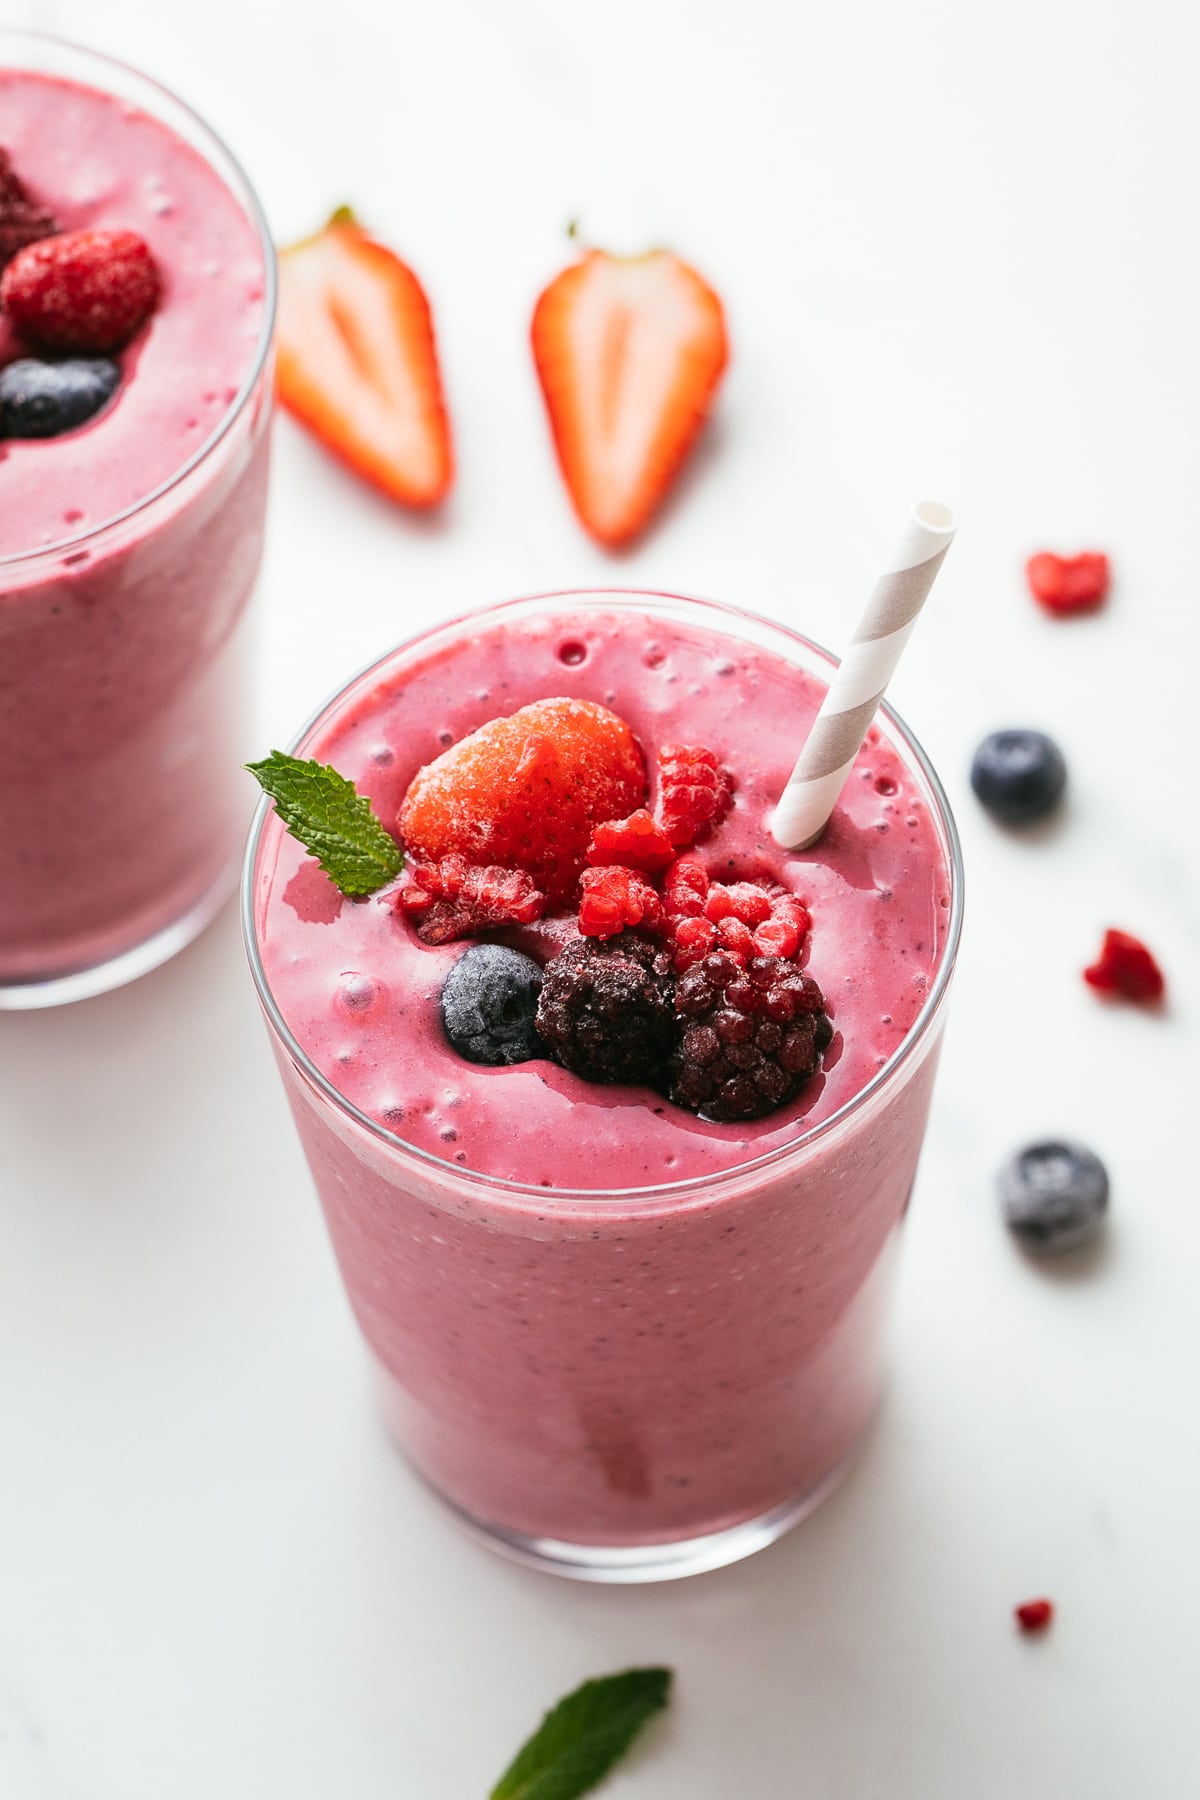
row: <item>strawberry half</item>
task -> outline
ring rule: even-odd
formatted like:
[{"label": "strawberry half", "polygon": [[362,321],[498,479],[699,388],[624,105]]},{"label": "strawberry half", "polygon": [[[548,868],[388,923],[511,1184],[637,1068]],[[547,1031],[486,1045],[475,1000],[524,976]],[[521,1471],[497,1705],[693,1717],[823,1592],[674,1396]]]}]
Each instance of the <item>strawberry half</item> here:
[{"label": "strawberry half", "polygon": [[630,259],[591,250],[548,285],[536,304],[532,324],[532,346],[562,472],[580,521],[597,540],[610,547],[624,545],[644,529],[667,493],[705,419],[728,356],[724,312],[718,296],[694,269],[663,249]]},{"label": "strawberry half", "polygon": [[419,509],[434,506],[444,498],[454,476],[451,442],[428,300],[413,270],[359,226],[348,208],[341,208],[318,234],[281,253],[278,338],[278,390],[281,403],[334,454],[394,500]]}]

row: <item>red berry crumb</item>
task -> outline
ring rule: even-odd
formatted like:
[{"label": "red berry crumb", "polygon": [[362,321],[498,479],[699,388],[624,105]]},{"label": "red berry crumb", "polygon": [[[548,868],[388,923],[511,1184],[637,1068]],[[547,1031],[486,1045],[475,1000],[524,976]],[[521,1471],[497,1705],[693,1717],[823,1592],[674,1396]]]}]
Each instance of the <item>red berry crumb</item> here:
[{"label": "red berry crumb", "polygon": [[1101,552],[1083,552],[1069,559],[1050,552],[1041,552],[1029,559],[1026,568],[1027,579],[1034,598],[1048,611],[1060,617],[1094,610],[1100,606],[1107,596],[1110,584],[1110,568],[1108,556]]},{"label": "red berry crumb", "polygon": [[611,938],[627,927],[656,931],[663,922],[663,906],[659,895],[636,870],[620,865],[585,870],[581,877],[582,896],[579,914],[580,935],[601,939]]},{"label": "red berry crumb", "polygon": [[127,342],[156,307],[161,286],[158,268],[145,241],[127,230],[83,230],[42,238],[18,251],[0,278],[0,302],[17,330],[42,349],[106,354]]},{"label": "red berry crumb", "polygon": [[1165,991],[1165,977],[1148,948],[1138,938],[1119,930],[1109,929],[1105,933],[1098,960],[1083,971],[1084,980],[1096,990],[1117,995],[1138,1003],[1152,1002],[1161,998]]},{"label": "red berry crumb", "polygon": [[1049,1599],[1040,1598],[1017,1605],[1014,1609],[1014,1614],[1021,1630],[1027,1633],[1043,1632],[1052,1622],[1054,1615],[1054,1605]]},{"label": "red berry crumb", "polygon": [[8,153],[0,147],[0,271],[4,268],[14,255],[28,244],[56,233],[59,227],[52,215],[29,196],[23,184],[13,169]]},{"label": "red berry crumb", "polygon": [[705,746],[664,745],[658,755],[659,785],[658,815],[663,829],[675,847],[685,847],[705,836],[722,820],[731,803],[734,784],[732,774]]},{"label": "red berry crumb", "polygon": [[531,923],[542,915],[546,899],[527,872],[496,866],[471,866],[464,857],[451,854],[434,863],[413,866],[409,882],[398,892],[396,905],[426,944],[440,944],[504,925]]},{"label": "red berry crumb", "polygon": [[646,873],[659,873],[675,860],[675,847],[645,808],[634,811],[626,820],[613,820],[597,825],[593,832],[586,857],[590,864],[600,866],[617,864]]}]

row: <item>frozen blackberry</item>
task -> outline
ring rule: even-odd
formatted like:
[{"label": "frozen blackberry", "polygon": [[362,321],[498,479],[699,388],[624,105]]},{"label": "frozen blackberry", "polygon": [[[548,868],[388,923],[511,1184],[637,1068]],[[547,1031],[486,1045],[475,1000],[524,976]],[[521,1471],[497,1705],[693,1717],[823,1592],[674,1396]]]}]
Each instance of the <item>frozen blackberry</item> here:
[{"label": "frozen blackberry", "polygon": [[467,949],[450,968],[441,993],[441,1015],[446,1036],[455,1050],[468,1060],[490,1066],[513,1065],[545,1055],[534,1024],[543,973],[537,963],[518,951],[496,944],[480,944]]},{"label": "frozen blackberry", "polygon": [[716,951],[686,971],[677,982],[676,1005],[683,1031],[672,1062],[669,1097],[677,1104],[714,1121],[729,1122],[763,1117],[791,1100],[816,1070],[833,1034],[820,987],[792,963],[775,956],[754,957],[744,966],[731,954]]},{"label": "frozen blackberry", "polygon": [[536,1020],[537,1028],[555,1060],[579,1076],[595,1082],[661,1085],[678,1033],[669,953],[627,931],[608,941],[574,940],[545,967]]}]

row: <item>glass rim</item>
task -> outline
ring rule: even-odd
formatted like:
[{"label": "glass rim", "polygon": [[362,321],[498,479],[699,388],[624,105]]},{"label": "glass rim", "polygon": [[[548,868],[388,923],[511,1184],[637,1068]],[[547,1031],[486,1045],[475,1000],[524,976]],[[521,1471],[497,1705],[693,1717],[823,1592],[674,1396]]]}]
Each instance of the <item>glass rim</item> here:
[{"label": "glass rim", "polygon": [[[959,951],[963,911],[964,869],[959,835],[944,787],[924,749],[893,708],[883,701],[878,712],[923,778],[934,800],[947,854],[950,901],[945,944],[924,1003],[902,1040],[875,1075],[831,1114],[786,1143],[723,1169],[670,1182],[623,1188],[586,1189],[550,1188],[468,1169],[410,1143],[355,1106],[317,1066],[292,1033],[273,995],[260,954],[254,914],[255,877],[263,831],[273,809],[269,796],[262,795],[251,823],[242,870],[240,905],[243,941],[260,1002],[273,1034],[306,1081],[373,1139],[453,1184],[510,1198],[535,1198],[545,1211],[565,1205],[592,1205],[677,1198],[700,1188],[709,1193],[790,1160],[853,1120],[908,1064],[941,1011]],[[360,668],[317,707],[288,745],[287,754],[295,754],[341,700],[400,656],[439,635],[517,608],[562,601],[670,601],[778,632],[836,668],[839,660],[821,645],[779,621],[728,603],[664,589],[582,587],[539,591],[472,608],[415,632]]]},{"label": "glass rim", "polygon": [[[0,68],[21,72],[21,65],[7,62],[8,47],[18,43],[53,46],[96,64],[99,69],[114,67],[177,107],[224,157],[245,191],[234,195],[242,205],[257,237],[263,260],[264,285],[262,322],[247,371],[228,407],[210,433],[185,462],[148,493],[118,513],[79,532],[30,549],[0,556],[0,573],[59,558],[66,552],[83,548],[143,513],[181,485],[223,442],[256,390],[273,341],[277,296],[277,273],[274,243],[262,203],[243,166],[217,131],[174,90],[129,62],[59,34],[20,27],[0,26]],[[223,170],[216,171],[228,187]]]}]

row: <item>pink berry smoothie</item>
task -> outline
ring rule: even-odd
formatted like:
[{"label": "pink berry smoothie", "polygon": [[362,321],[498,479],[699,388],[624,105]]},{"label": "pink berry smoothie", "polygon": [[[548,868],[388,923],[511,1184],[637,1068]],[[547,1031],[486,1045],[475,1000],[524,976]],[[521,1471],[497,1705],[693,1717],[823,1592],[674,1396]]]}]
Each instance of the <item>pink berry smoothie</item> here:
[{"label": "pink berry smoothie", "polygon": [[[62,229],[126,228],[145,238],[163,274],[161,304],[133,341],[116,355],[122,379],[113,401],[89,422],[56,438],[0,440],[0,1002],[34,1006],[99,990],[159,962],[202,926],[223,897],[246,809],[236,770],[245,746],[248,664],[247,607],[262,551],[270,404],[271,250],[255,200],[225,151],[178,102],[128,70],[67,46],[0,35],[0,140],[26,189],[52,212]],[[0,364],[36,353],[0,319]]]},{"label": "pink berry smoothie", "polygon": [[[823,987],[835,1032],[822,1069],[791,1104],[751,1124],[708,1123],[645,1088],[591,1085],[547,1060],[489,1069],[460,1059],[443,1037],[437,996],[463,944],[422,945],[383,898],[347,902],[269,814],[250,871],[251,930],[285,1079],[354,1309],[384,1378],[385,1400],[397,1437],[425,1477],[470,1520],[521,1552],[579,1571],[696,1567],[696,1539],[721,1561],[765,1519],[789,1524],[849,1458],[879,1398],[883,1318],[894,1254],[923,1135],[958,918],[952,828],[921,756],[885,721],[872,731],[829,829],[814,850],[791,856],[773,844],[768,820],[824,689],[821,655],[781,630],[707,604],[648,596],[571,596],[495,609],[404,648],[349,687],[308,733],[302,750],[346,773],[391,823],[415,770],[488,719],[552,694],[599,701],[628,720],[648,760],[664,742],[705,743],[734,771],[734,810],[699,852],[714,880],[775,878],[803,898],[813,917],[807,970]],[[511,938],[545,961],[565,927],[543,922]]]}]

